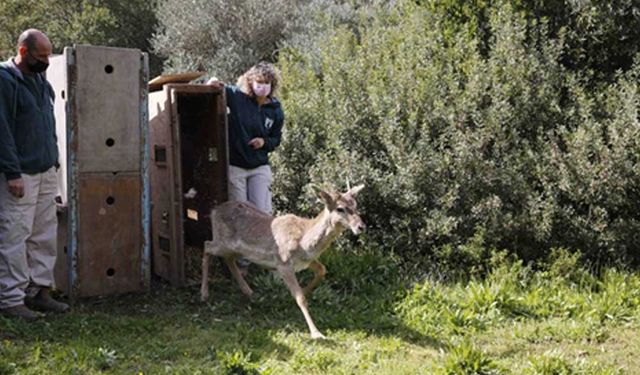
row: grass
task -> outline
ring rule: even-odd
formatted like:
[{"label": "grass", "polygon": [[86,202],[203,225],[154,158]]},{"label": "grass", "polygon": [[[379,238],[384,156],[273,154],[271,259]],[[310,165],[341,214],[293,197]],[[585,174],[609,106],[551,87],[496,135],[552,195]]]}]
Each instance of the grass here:
[{"label": "grass", "polygon": [[36,324],[0,318],[0,374],[402,374],[640,374],[640,358],[636,354],[640,348],[640,274],[610,270],[596,278],[574,266],[560,273],[551,266],[535,272],[519,263],[501,260],[484,279],[449,283],[427,280],[411,281],[392,256],[377,257],[372,254],[334,254],[324,258],[329,274],[310,299],[310,308],[317,325],[329,340],[311,341],[301,313],[282,284],[269,273],[251,269],[250,282],[257,296],[249,302],[229,279],[212,281],[210,299],[200,304],[198,287],[175,289],[157,281],[150,293],[84,300],[74,305],[71,314],[49,316]]}]

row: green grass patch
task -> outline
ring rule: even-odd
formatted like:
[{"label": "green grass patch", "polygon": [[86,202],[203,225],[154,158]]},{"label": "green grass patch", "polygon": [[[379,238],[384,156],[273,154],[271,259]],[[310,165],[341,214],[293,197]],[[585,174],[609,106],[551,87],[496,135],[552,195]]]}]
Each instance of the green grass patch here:
[{"label": "green grass patch", "polygon": [[[282,283],[270,273],[252,268],[248,279],[257,295],[251,300],[246,299],[232,281],[222,278],[212,282],[209,301],[200,303],[198,286],[176,289],[157,281],[149,293],[83,300],[76,303],[67,315],[52,315],[41,321],[30,323],[0,318],[0,374],[399,374],[632,374],[640,372],[640,361],[636,354],[640,348],[640,277],[636,272],[607,270],[597,277],[587,273],[560,273],[552,267],[531,268],[505,258],[498,258],[484,278],[447,283],[428,279],[412,280],[394,256],[332,252],[323,259],[328,269],[327,278],[309,299],[310,310],[318,326],[330,339],[311,341],[301,313]],[[309,280],[311,275],[303,273],[300,279]]]}]

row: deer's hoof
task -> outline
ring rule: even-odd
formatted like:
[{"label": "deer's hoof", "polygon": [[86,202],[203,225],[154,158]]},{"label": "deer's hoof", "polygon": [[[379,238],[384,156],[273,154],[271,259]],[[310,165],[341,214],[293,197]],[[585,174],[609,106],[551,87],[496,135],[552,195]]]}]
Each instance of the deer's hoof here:
[{"label": "deer's hoof", "polygon": [[313,332],[315,333],[311,333],[311,338],[314,340],[326,340],[326,338],[322,333],[318,332]]}]

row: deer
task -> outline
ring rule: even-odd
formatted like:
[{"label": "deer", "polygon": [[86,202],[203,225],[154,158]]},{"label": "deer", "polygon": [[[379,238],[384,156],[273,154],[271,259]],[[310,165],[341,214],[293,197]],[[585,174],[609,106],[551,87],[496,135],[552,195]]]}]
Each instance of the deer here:
[{"label": "deer", "polygon": [[[350,229],[356,236],[365,229],[365,225],[358,212],[356,198],[365,185],[360,185],[350,189],[343,194],[317,189],[317,195],[324,204],[324,209],[314,219],[304,218],[291,214],[286,214],[275,217],[261,211],[250,203],[237,201],[228,201],[217,206],[211,211],[212,241],[205,241],[202,262],[201,302],[209,298],[209,288],[208,273],[210,255],[221,257],[240,287],[243,294],[250,298],[253,292],[245,280],[236,263],[237,257],[242,257],[262,267],[276,271],[283,280],[304,316],[312,339],[326,339],[313,322],[308,309],[306,298],[324,278],[326,274],[326,267],[317,259],[345,229]],[[302,289],[295,274],[309,268],[314,274],[313,279]]]}]

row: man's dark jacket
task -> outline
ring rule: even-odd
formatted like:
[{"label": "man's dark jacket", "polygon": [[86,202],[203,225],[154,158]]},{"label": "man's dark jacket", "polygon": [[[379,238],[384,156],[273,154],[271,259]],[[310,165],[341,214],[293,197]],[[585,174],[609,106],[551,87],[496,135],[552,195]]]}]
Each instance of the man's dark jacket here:
[{"label": "man's dark jacket", "polygon": [[0,64],[0,172],[4,174],[8,180],[19,178],[21,173],[34,174],[45,172],[58,162],[58,151],[56,141],[54,109],[53,111],[54,92],[51,86],[42,74],[34,74],[35,87],[31,85],[11,60]]}]

